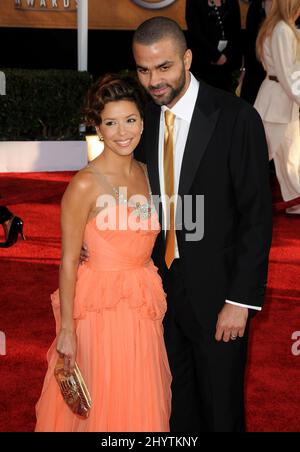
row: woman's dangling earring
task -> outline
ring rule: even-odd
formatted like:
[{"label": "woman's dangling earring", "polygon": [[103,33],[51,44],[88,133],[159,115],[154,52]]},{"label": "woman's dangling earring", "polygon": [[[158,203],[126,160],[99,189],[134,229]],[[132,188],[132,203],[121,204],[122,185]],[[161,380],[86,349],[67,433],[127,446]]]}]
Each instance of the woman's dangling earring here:
[{"label": "woman's dangling earring", "polygon": [[96,127],[96,132],[100,141],[103,142],[104,140],[103,136],[102,136],[98,127]]}]

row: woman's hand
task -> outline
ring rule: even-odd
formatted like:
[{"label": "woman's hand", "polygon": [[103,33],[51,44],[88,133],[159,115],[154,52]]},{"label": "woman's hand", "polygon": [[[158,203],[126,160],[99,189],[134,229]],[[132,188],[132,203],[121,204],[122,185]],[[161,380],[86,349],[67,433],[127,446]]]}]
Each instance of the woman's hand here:
[{"label": "woman's hand", "polygon": [[67,373],[71,373],[74,371],[74,367],[76,358],[77,348],[77,340],[75,330],[64,328],[62,328],[57,336],[57,340],[56,349],[60,357],[64,359],[64,371]]}]

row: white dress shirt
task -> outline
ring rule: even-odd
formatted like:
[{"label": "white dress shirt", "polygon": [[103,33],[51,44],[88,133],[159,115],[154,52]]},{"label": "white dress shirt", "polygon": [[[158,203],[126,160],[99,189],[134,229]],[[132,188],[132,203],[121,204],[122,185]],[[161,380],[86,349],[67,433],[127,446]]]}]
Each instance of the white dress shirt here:
[{"label": "white dress shirt", "polygon": [[[189,86],[185,93],[173,107],[169,110],[176,116],[174,126],[174,130],[173,141],[174,145],[173,150],[174,174],[174,195],[178,194],[179,182],[182,163],[185,148],[191,122],[199,90],[199,83],[194,76],[190,74],[191,78]],[[162,196],[162,201],[164,216],[163,221],[163,225],[166,225],[166,211],[164,197],[165,193],[164,182],[164,145],[165,125],[164,112],[169,108],[163,105],[161,108],[160,128],[159,135],[159,172],[160,188]],[[261,310],[260,307],[246,305],[232,301],[226,300],[227,303],[256,310]],[[175,258],[179,258],[179,252],[176,238],[175,247]]]}]

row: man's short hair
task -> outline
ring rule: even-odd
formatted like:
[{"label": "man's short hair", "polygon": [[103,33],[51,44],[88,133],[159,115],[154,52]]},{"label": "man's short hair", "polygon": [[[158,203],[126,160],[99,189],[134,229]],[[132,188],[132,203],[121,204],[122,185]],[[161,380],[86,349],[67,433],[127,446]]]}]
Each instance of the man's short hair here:
[{"label": "man's short hair", "polygon": [[183,32],[178,23],[171,19],[166,17],[161,16],[157,16],[149,19],[142,23],[137,29],[134,34],[133,39],[133,43],[137,43],[145,45],[150,45],[155,43],[163,39],[167,38],[171,38],[178,47],[182,55],[182,57],[187,49],[187,44],[185,36]]}]

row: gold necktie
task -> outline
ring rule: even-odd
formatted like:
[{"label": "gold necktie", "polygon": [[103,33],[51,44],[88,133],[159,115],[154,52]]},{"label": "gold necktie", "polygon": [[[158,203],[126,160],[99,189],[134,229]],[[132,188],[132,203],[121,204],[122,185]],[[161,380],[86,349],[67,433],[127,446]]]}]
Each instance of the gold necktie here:
[{"label": "gold necktie", "polygon": [[171,111],[167,110],[165,112],[165,126],[164,149],[164,180],[166,199],[166,210],[169,211],[169,223],[167,220],[165,262],[169,269],[175,257],[175,238],[174,215],[174,202],[169,202],[174,194],[174,175],[173,152],[173,136],[175,116]]}]

